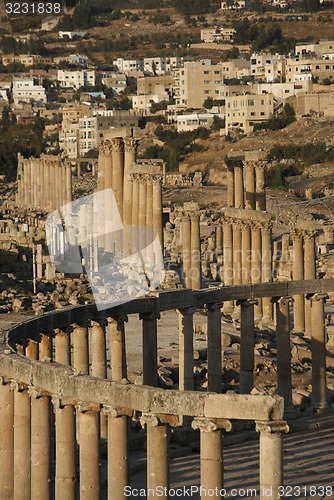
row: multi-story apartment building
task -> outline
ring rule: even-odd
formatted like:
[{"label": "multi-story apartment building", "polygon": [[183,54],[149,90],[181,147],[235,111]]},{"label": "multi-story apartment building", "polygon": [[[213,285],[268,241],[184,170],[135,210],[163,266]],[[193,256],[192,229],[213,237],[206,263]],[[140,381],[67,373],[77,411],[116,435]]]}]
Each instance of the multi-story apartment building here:
[{"label": "multi-story apartment building", "polygon": [[36,84],[36,81],[32,78],[28,78],[24,79],[13,79],[13,88],[12,92],[13,96],[14,104],[17,105],[20,103],[47,103],[47,98],[46,91],[44,87]]},{"label": "multi-story apartment building", "polygon": [[144,63],[143,59],[127,59],[120,57],[115,60],[113,60],[113,65],[117,72],[128,74],[140,72],[144,70]]},{"label": "multi-story apartment building", "polygon": [[239,59],[233,59],[229,61],[224,62],[220,63],[222,64],[224,79],[241,79],[250,76],[251,73],[250,68],[250,61],[245,59],[241,58]]},{"label": "multi-story apartment building", "polygon": [[168,93],[171,98],[173,94],[174,81],[174,77],[171,75],[164,75],[162,76],[144,76],[137,79],[137,95],[144,95],[155,94]]},{"label": "multi-story apartment building", "polygon": [[133,109],[142,112],[145,116],[150,110],[152,104],[157,103],[164,101],[169,101],[169,93],[163,92],[159,94],[154,94],[138,95],[132,96],[132,105]]},{"label": "multi-story apartment building", "polygon": [[276,80],[282,81],[285,74],[286,69],[286,59],[285,55],[261,53],[262,54],[253,54],[250,59],[250,74],[256,79],[268,82],[272,82]]},{"label": "multi-story apartment building", "polygon": [[274,114],[274,98],[272,94],[254,95],[256,94],[244,94],[246,95],[230,96],[226,97],[226,104],[225,127],[226,135],[234,129],[242,129],[246,134],[252,131],[255,124],[267,121]]},{"label": "multi-story apartment building", "polygon": [[183,58],[175,56],[173,57],[151,57],[143,59],[144,69],[144,73],[149,73],[155,75],[164,75],[172,72],[176,68],[180,67],[183,62]]},{"label": "multi-story apartment building", "polygon": [[318,59],[312,59],[310,58],[306,59],[292,58],[286,60],[286,81],[289,82],[299,81],[314,78],[318,78],[320,81],[326,79],[334,79],[334,60]]},{"label": "multi-story apartment building", "polygon": [[28,67],[38,65],[53,65],[54,61],[53,57],[44,57],[37,55],[25,54],[27,55],[16,55],[10,54],[12,55],[3,55],[1,59],[2,59],[2,66],[6,66],[13,63],[18,63]]},{"label": "multi-story apartment building", "polygon": [[116,94],[123,93],[127,86],[127,78],[125,74],[125,73],[106,72],[102,72],[101,75],[101,82],[109,88]]},{"label": "multi-story apartment building", "polygon": [[80,70],[57,70],[57,80],[60,86],[66,88],[71,88],[78,89],[83,86],[95,86],[97,82],[97,79],[95,70],[89,70],[84,69]]},{"label": "multi-story apartment building", "polygon": [[85,116],[79,119],[79,155],[84,156],[89,150],[97,148],[104,138],[104,133],[111,128],[129,127],[131,128],[138,127],[139,121],[139,117],[123,111],[114,113],[111,109],[110,111],[114,114],[105,116],[95,116],[91,117]]},{"label": "multi-story apartment building", "polygon": [[201,40],[206,43],[232,42],[235,34],[235,29],[233,28],[214,27],[212,28],[207,28],[201,29]]},{"label": "multi-story apartment building", "polygon": [[330,59],[334,58],[334,40],[323,40],[316,43],[310,44],[297,44],[295,47],[295,54],[298,56],[308,56],[308,57],[313,55],[319,58]]},{"label": "multi-story apartment building", "polygon": [[215,99],[219,99],[219,92],[217,88],[223,81],[223,69],[222,64],[211,65],[211,60],[199,60],[201,61],[186,62],[183,67],[175,71],[174,86],[175,99],[177,105],[184,105],[190,108],[198,109],[203,107],[203,102],[209,97]]}]

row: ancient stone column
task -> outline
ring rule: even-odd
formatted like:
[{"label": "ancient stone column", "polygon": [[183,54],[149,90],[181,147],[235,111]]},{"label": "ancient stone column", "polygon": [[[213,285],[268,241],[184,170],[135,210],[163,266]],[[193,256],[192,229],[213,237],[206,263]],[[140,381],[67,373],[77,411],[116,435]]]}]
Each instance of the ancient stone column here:
[{"label": "ancient stone column", "polygon": [[266,206],[265,183],[265,164],[259,164],[255,166],[256,180],[256,210],[265,211],[266,211]]},{"label": "ancient stone column", "polygon": [[247,223],[242,225],[241,232],[241,247],[242,256],[241,278],[242,284],[249,284],[251,281],[251,232],[250,227]]},{"label": "ancient stone column", "polygon": [[191,278],[190,274],[191,266],[191,222],[189,216],[185,215],[187,216],[182,217],[181,224],[181,231],[182,253],[183,271],[184,279],[184,283],[187,288],[191,288]]},{"label": "ancient stone column", "polygon": [[106,353],[106,347],[105,328],[103,322],[100,323],[92,320],[91,323],[91,363],[91,376],[99,378],[107,378]]},{"label": "ancient stone column", "polygon": [[237,208],[244,208],[244,191],[243,172],[243,168],[242,164],[239,164],[234,166],[234,181],[235,195],[234,200],[235,198],[235,205],[233,205]]},{"label": "ancient stone column", "polygon": [[207,352],[208,362],[207,377],[208,383],[207,388],[208,392],[216,392],[221,393],[222,387],[222,363],[221,340],[221,303],[216,303],[212,304],[207,304],[206,308],[207,310]]},{"label": "ancient stone column", "polygon": [[154,265],[155,261],[154,256],[154,251],[152,243],[155,235],[153,225],[153,213],[154,209],[153,202],[153,182],[152,178],[148,175],[146,186],[146,211],[145,232],[146,238],[145,242],[146,250],[145,248],[146,258],[146,268],[150,268],[152,272],[154,269]]},{"label": "ancient stone column", "polygon": [[279,487],[284,485],[283,476],[283,441],[282,434],[288,432],[289,428],[286,422],[282,421],[272,421],[270,422],[256,422],[256,428],[257,432],[260,432],[260,499],[264,500],[269,498],[273,500],[279,500],[280,496],[279,491]]},{"label": "ancient stone column", "polygon": [[241,270],[242,260],[241,237],[241,225],[239,221],[235,221],[232,227],[233,235],[233,285],[241,285]]},{"label": "ancient stone column", "polygon": [[327,407],[326,392],[326,339],[324,321],[324,301],[328,296],[325,294],[314,294],[311,299],[311,327],[312,335],[311,340],[312,362],[312,402],[313,406],[317,411]]},{"label": "ancient stone column", "polygon": [[14,493],[13,500],[31,500],[31,429],[31,415],[30,398],[28,392],[25,390],[21,392],[17,385],[14,394]]},{"label": "ancient stone column", "polygon": [[[306,231],[304,234],[304,280],[316,280],[316,265],[315,242],[315,238],[316,232]],[[312,331],[311,328],[311,302],[305,298],[305,304],[304,302],[305,312],[305,337],[311,338]]]},{"label": "ancient stone column", "polygon": [[50,496],[50,454],[51,450],[50,433],[50,399],[46,396],[40,396],[33,389],[31,392],[31,498],[38,500],[49,500]]},{"label": "ancient stone column", "polygon": [[223,237],[222,228],[221,224],[218,224],[215,228],[215,251],[217,255],[221,253],[222,252],[223,242]]},{"label": "ancient stone column", "polygon": [[40,335],[39,350],[39,360],[43,362],[44,362],[52,360],[52,343],[51,339],[48,335],[42,334]]},{"label": "ancient stone column", "polygon": [[244,162],[245,176],[245,208],[248,209],[255,210],[256,206],[255,193],[255,173],[254,166],[253,162]]},{"label": "ancient stone column", "polygon": [[[293,231],[292,235],[293,245],[293,280],[304,280],[304,269],[303,246],[303,241],[301,233],[298,231]],[[304,332],[305,324],[304,297],[304,295],[294,295],[294,332]]]},{"label": "ancient stone column", "polygon": [[76,443],[75,416],[74,407],[71,405],[60,407],[57,401],[55,409],[55,425],[56,429],[55,436],[56,443],[55,478],[55,500],[75,500],[76,496]]},{"label": "ancient stone column", "polygon": [[121,381],[122,379],[127,377],[126,350],[125,343],[125,335],[124,322],[127,321],[127,318],[112,318],[108,318],[110,337],[111,365],[111,377],[113,381]]},{"label": "ancient stone column", "polygon": [[108,499],[124,498],[124,488],[129,484],[128,471],[128,419],[124,416],[120,416],[115,409],[109,408],[111,409],[107,409],[108,419]]},{"label": "ancient stone column", "polygon": [[[142,425],[142,426],[147,425],[147,488],[156,491],[158,487],[169,489],[169,461],[168,438],[168,426],[164,424],[156,417],[150,414],[149,415],[143,414],[140,420]],[[164,495],[159,494],[159,498],[166,500],[170,499],[168,493]],[[152,498],[158,498],[158,494],[152,496]]]},{"label": "ancient stone column", "polygon": [[[272,281],[272,240],[271,225],[267,224],[261,227],[262,253],[262,283],[268,283]],[[270,297],[262,298],[262,303],[263,317],[268,320],[272,320],[273,316],[272,303]]]},{"label": "ancient stone column", "polygon": [[220,493],[224,485],[224,481],[222,439],[222,429],[230,431],[232,427],[230,421],[223,419],[219,420],[212,420],[204,418],[195,418],[192,423],[192,426],[195,430],[200,429],[200,478],[202,491],[201,500],[212,498],[218,500],[222,499]]},{"label": "ancient stone column", "polygon": [[80,500],[100,500],[101,481],[100,480],[100,431],[99,427],[100,419],[99,411],[87,410],[84,411],[80,410],[80,441],[79,452],[80,474]]},{"label": "ancient stone column", "polygon": [[0,497],[4,500],[12,500],[14,493],[14,394],[10,384],[3,385],[1,382],[0,387],[0,423],[1,421],[0,430]]},{"label": "ancient stone column", "polygon": [[112,146],[113,175],[112,181],[113,185],[113,189],[117,204],[120,215],[123,216],[123,194],[124,172],[124,143],[122,138],[115,138],[111,140]]},{"label": "ancient stone column", "polygon": [[191,215],[191,267],[190,271],[191,281],[191,285],[192,289],[200,289],[202,285],[201,274],[201,252],[200,229],[200,225],[199,216],[195,215]]},{"label": "ancient stone column", "polygon": [[[224,228],[223,233],[223,244],[224,266],[224,285],[229,286],[233,284],[233,277],[234,273],[233,266],[233,239],[232,226],[231,222],[227,221],[223,221]],[[224,302],[224,312],[229,313],[233,311],[233,301]]]},{"label": "ancient stone column", "polygon": [[139,214],[138,218],[139,232],[139,251],[143,253],[144,259],[145,261],[146,253],[145,255],[146,239],[146,212],[147,190],[147,186],[146,182],[147,180],[145,175],[141,175],[139,179]]},{"label": "ancient stone column", "polygon": [[103,152],[101,160],[102,160],[101,165],[102,174],[99,186],[100,186],[102,190],[113,189],[113,146],[109,140],[104,140],[100,147],[102,152]]},{"label": "ancient stone column", "polygon": [[75,370],[79,373],[84,374],[88,374],[89,370],[88,344],[87,326],[80,326],[77,324],[73,324],[72,340],[73,344],[73,366]]},{"label": "ancient stone column", "polygon": [[66,184],[65,189],[66,187],[65,194],[65,198],[64,203],[70,203],[72,200],[72,174],[71,167],[70,163],[66,163],[65,168],[65,180]]},{"label": "ancient stone column", "polygon": [[193,316],[196,309],[192,307],[178,309],[178,321],[179,343],[179,390],[194,390],[193,356],[193,336],[194,332],[193,327]]},{"label": "ancient stone column", "polygon": [[227,166],[227,206],[229,207],[233,207],[235,206],[234,201],[234,189],[235,191],[234,182],[234,170],[232,166]]},{"label": "ancient stone column", "polygon": [[97,191],[103,191],[105,188],[105,166],[106,158],[105,141],[103,141],[99,146],[98,164],[97,175]]},{"label": "ancient stone column", "polygon": [[123,222],[124,226],[131,225],[132,217],[132,184],[130,172],[130,166],[135,163],[137,154],[138,140],[132,137],[130,138],[124,138],[124,174],[123,197]]},{"label": "ancient stone column", "polygon": [[277,355],[277,393],[284,398],[284,407],[286,412],[292,409],[292,383],[291,368],[290,335],[290,328],[289,305],[292,299],[288,297],[283,297],[276,300],[276,333]]},{"label": "ancient stone column", "polygon": [[60,364],[67,365],[71,365],[70,340],[69,335],[65,332],[59,329],[55,329],[55,342],[54,340],[55,348],[55,361]]},{"label": "ancient stone column", "polygon": [[132,226],[136,226],[135,227],[139,225],[139,190],[140,182],[138,174],[131,174],[132,182],[133,186],[132,187],[132,214],[131,222]]},{"label": "ancient stone column", "polygon": [[[252,257],[251,268],[251,279],[253,284],[261,283],[262,269],[262,253],[261,232],[260,227],[256,224],[252,225],[251,234]],[[258,305],[255,305],[255,319],[257,320],[261,318],[262,312],[262,303],[263,302],[259,301]]]},{"label": "ancient stone column", "polygon": [[254,386],[254,346],[255,342],[254,329],[254,305],[258,301],[250,300],[243,300],[239,302],[241,307],[240,340],[240,361],[239,390],[240,394],[249,394]]},{"label": "ancient stone column", "polygon": [[28,343],[25,348],[25,355],[31,359],[38,360],[39,353],[38,342],[32,339],[30,339],[29,338]]},{"label": "ancient stone column", "polygon": [[153,227],[156,231],[159,237],[160,243],[163,249],[163,217],[162,194],[162,175],[159,174],[154,176],[153,181]]},{"label": "ancient stone column", "polygon": [[158,386],[158,378],[157,371],[158,367],[157,334],[157,322],[158,314],[151,312],[153,313],[140,314],[140,318],[142,321],[142,332],[143,354],[143,385]]}]

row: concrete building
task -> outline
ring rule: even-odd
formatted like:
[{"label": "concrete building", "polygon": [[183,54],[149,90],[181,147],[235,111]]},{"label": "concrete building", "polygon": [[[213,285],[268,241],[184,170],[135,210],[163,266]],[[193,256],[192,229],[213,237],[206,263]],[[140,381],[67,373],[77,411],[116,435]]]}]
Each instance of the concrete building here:
[{"label": "concrete building", "polygon": [[53,65],[55,60],[51,57],[43,57],[39,55],[25,54],[17,55],[11,54],[9,55],[3,55],[1,59],[3,64],[1,65],[6,66],[14,63],[23,65],[29,67],[37,65]]},{"label": "concrete building", "polygon": [[125,73],[106,72],[102,72],[101,75],[101,80],[102,84],[107,86],[107,87],[112,89],[115,94],[123,93],[127,86],[127,78],[125,74]]},{"label": "concrete building", "polygon": [[333,117],[334,115],[334,92],[325,92],[323,93],[313,93],[297,95],[289,99],[288,102],[294,107],[297,117],[300,117],[304,115],[315,114]]},{"label": "concrete building", "polygon": [[272,82],[275,80],[282,81],[285,74],[285,69],[286,59],[284,55],[273,54],[262,53],[264,54],[253,54],[250,59],[250,73],[254,78],[262,80],[268,82]]},{"label": "concrete building", "polygon": [[168,73],[172,73],[174,69],[181,66],[183,62],[183,58],[175,56],[173,57],[149,57],[143,59],[143,66],[144,72],[154,75],[164,75]]},{"label": "concrete building", "polygon": [[150,110],[152,104],[161,102],[166,101],[168,102],[169,98],[169,94],[167,92],[163,92],[159,94],[136,95],[131,97],[132,101],[132,105],[133,109],[141,112],[146,115]]},{"label": "concrete building", "polygon": [[228,42],[232,42],[235,34],[235,29],[233,28],[214,27],[212,28],[207,28],[201,29],[201,40],[206,43],[215,43]]},{"label": "concrete building", "polygon": [[334,77],[334,61],[330,60],[320,59],[310,59],[312,58],[304,59],[286,59],[286,81],[288,82],[299,81],[305,79],[318,78],[321,82],[321,80],[328,79],[332,80]]},{"label": "concrete building", "polygon": [[234,59],[224,62],[220,63],[222,64],[224,79],[241,79],[245,77],[250,76],[251,73],[250,68],[250,61],[242,58]]},{"label": "concrete building", "polygon": [[296,56],[310,56],[314,55],[321,58],[328,59],[334,59],[334,40],[322,40],[318,42],[310,44],[297,44],[295,47],[295,52]]},{"label": "concrete building", "polygon": [[177,132],[189,131],[193,131],[200,127],[209,128],[213,125],[215,116],[223,120],[225,116],[224,114],[202,113],[193,113],[191,114],[179,115],[176,117],[177,123]]},{"label": "concrete building", "polygon": [[250,87],[254,93],[259,94],[266,94],[271,93],[277,99],[285,100],[291,96],[312,92],[313,84],[311,80],[305,80],[299,82],[277,83],[255,83],[250,85]]},{"label": "concrete building", "polygon": [[65,38],[74,39],[72,38],[77,37],[84,38],[87,34],[87,32],[75,31],[59,31],[59,38]]},{"label": "concrete building", "polygon": [[231,1],[227,0],[228,1],[222,1],[221,4],[221,9],[224,11],[242,11],[246,9],[247,7],[247,5],[246,0],[235,0]]},{"label": "concrete building", "polygon": [[104,139],[104,134],[112,128],[133,128],[138,127],[139,120],[138,116],[128,114],[124,113],[106,116],[100,116],[86,117],[79,118],[79,155],[85,155],[89,150],[98,148],[98,147]]},{"label": "concrete building", "polygon": [[144,69],[144,63],[143,59],[131,59],[131,60],[120,57],[115,60],[113,60],[113,65],[114,67],[118,72],[127,74],[134,73],[145,70]]},{"label": "concrete building", "polygon": [[64,88],[71,88],[78,89],[83,86],[96,86],[96,74],[95,70],[89,70],[83,69],[81,70],[58,70],[57,75],[57,80],[60,86]]},{"label": "concrete building", "polygon": [[214,99],[218,99],[219,93],[217,86],[221,85],[223,81],[223,69],[222,64],[211,65],[211,60],[200,60],[202,61],[186,62],[183,68],[178,69],[175,73],[174,84],[175,99],[177,105],[184,105],[190,108],[196,108],[198,109],[203,107],[203,102],[209,97]]},{"label": "concrete building", "polygon": [[174,83],[174,77],[171,75],[164,75],[160,76],[144,76],[137,79],[137,95],[154,94],[168,93],[172,98]]},{"label": "concrete building", "polygon": [[26,79],[14,79],[13,84],[13,91],[12,89],[14,104],[17,105],[20,103],[30,103],[34,102],[45,103],[47,102],[47,98],[46,91],[43,86],[37,85],[33,78],[28,78]]},{"label": "concrete building", "polygon": [[242,129],[246,134],[252,131],[255,124],[267,121],[273,115],[274,109],[274,98],[272,94],[259,95],[252,94],[233,96],[226,97],[226,106],[225,127],[226,135],[234,129]]}]

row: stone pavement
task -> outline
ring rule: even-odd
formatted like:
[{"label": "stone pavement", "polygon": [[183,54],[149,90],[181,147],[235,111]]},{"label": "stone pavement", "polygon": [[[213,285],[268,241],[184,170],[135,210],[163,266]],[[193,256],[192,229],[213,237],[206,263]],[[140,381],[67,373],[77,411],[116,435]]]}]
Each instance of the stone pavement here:
[{"label": "stone pavement", "polygon": [[[334,500],[334,414],[321,417],[313,417],[308,420],[308,429],[300,430],[284,436],[284,465],[285,483],[284,498],[295,499],[318,499],[325,498],[329,500]],[[227,491],[226,497],[237,499],[244,498],[251,499],[260,497],[244,490],[251,489],[257,489],[259,484],[259,449],[258,440],[253,440],[242,443],[226,446],[224,450],[224,486]],[[199,485],[199,453],[193,453],[182,457],[171,459],[170,463],[171,483],[171,488],[179,488]],[[145,472],[142,471],[132,475],[131,486],[135,488],[145,488]],[[185,494],[175,498],[200,500],[199,494],[194,494],[190,497]],[[293,427],[302,427],[302,421],[292,422]],[[131,495],[129,498],[142,500],[147,497]],[[323,494],[321,486],[328,487],[327,491],[328,495]],[[232,489],[238,489],[239,493],[232,491]]]}]

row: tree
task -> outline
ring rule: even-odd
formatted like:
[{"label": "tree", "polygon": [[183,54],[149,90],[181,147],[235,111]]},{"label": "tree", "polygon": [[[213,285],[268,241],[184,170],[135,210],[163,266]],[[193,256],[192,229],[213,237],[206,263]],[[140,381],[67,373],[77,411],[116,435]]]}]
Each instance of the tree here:
[{"label": "tree", "polygon": [[207,109],[212,109],[214,104],[214,101],[212,97],[208,97],[203,103],[203,106]]}]

